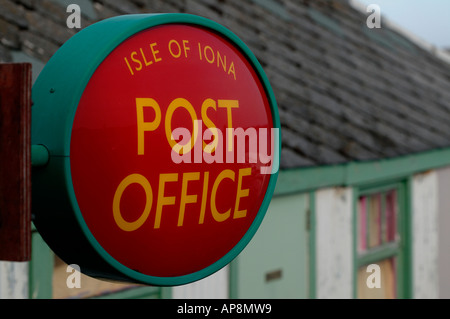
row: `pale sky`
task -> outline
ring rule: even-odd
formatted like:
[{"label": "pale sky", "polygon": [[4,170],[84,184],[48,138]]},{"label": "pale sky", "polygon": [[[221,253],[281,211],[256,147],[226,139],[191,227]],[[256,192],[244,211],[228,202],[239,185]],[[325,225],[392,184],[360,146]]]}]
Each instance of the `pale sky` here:
[{"label": "pale sky", "polygon": [[379,6],[381,11],[381,28],[383,23],[383,16],[391,21],[419,37],[429,43],[434,45],[439,48],[450,48],[450,0],[356,0],[366,6],[370,4],[375,4]]}]

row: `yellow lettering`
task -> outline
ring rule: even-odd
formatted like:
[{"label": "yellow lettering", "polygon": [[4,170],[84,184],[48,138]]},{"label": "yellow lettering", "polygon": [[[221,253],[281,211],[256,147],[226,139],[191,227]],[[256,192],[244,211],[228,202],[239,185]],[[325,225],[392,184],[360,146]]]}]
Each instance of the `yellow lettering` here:
[{"label": "yellow lettering", "polygon": [[127,58],[125,56],[124,59],[128,67],[131,74],[132,75],[134,75],[134,73],[129,63]]},{"label": "yellow lettering", "polygon": [[200,60],[202,60],[202,58],[201,45],[202,44],[198,43],[199,55]]},{"label": "yellow lettering", "polygon": [[[181,56],[181,48],[177,41],[173,39],[171,40],[170,40],[168,45],[169,51],[173,57],[178,58]],[[172,50],[172,44],[175,43],[178,51],[178,52],[176,55]]]},{"label": "yellow lettering", "polygon": [[[177,98],[171,102],[167,110],[165,120],[165,127],[166,137],[169,144],[172,147],[173,151],[179,154],[184,154],[188,153],[192,149],[197,138],[199,129],[196,121],[197,119],[195,110],[190,102],[183,98]],[[187,110],[191,117],[193,126],[193,133],[189,142],[183,145],[178,144],[174,139],[172,133],[172,116],[176,109],[180,108],[181,107]]]},{"label": "yellow lettering", "polygon": [[[148,180],[143,176],[139,174],[132,174],[123,179],[117,188],[113,200],[113,216],[115,221],[119,228],[125,231],[133,231],[141,227],[148,217],[151,209],[153,197],[152,189],[150,184]],[[146,200],[144,210],[141,215],[137,220],[133,222],[129,222],[125,220],[122,216],[120,208],[120,203],[122,195],[124,191],[127,187],[134,183],[141,185],[145,192]]]},{"label": "yellow lettering", "polygon": [[236,200],[235,204],[235,208],[233,217],[234,219],[246,217],[247,211],[247,209],[241,210],[239,210],[240,199],[243,197],[247,197],[249,194],[249,189],[242,189],[242,177],[251,175],[251,166],[250,168],[240,169],[239,168],[238,182]]},{"label": "yellow lettering", "polygon": [[[152,131],[156,129],[159,125],[161,121],[161,112],[160,108],[158,104],[154,99],[150,98],[136,98],[137,125],[138,154],[139,155],[144,155],[144,150],[145,146],[144,139],[144,133],[147,131]],[[151,122],[144,122],[144,107],[150,107],[154,109],[155,115],[155,119]]]},{"label": "yellow lettering", "polygon": [[154,62],[152,61],[147,62],[149,61],[147,61],[144,53],[141,47],[140,49],[141,55],[143,59],[144,63],[146,67],[152,64]]},{"label": "yellow lettering", "polygon": [[214,139],[211,143],[207,144],[203,141],[203,147],[204,151],[208,153],[212,153],[216,148],[218,143],[218,132],[216,127],[212,121],[210,119],[207,114],[207,110],[212,107],[215,111],[216,109],[216,102],[212,99],[208,98],[203,102],[201,110],[202,120],[206,126],[210,130],[214,137]]},{"label": "yellow lettering", "polygon": [[159,54],[159,50],[157,50],[153,47],[157,46],[157,43],[155,42],[153,43],[151,43],[150,46],[153,56],[153,61],[154,59],[155,63],[160,61],[163,59],[159,57],[157,57],[157,54]]},{"label": "yellow lettering", "polygon": [[217,190],[219,185],[223,179],[228,178],[232,180],[233,182],[235,179],[235,175],[234,171],[227,169],[228,170],[223,170],[218,176],[214,182],[211,194],[211,210],[213,218],[218,222],[220,222],[224,221],[230,217],[231,208],[226,211],[227,212],[221,213],[219,212],[216,207],[216,196]]},{"label": "yellow lettering", "polygon": [[142,69],[142,65],[141,61],[135,58],[134,58],[137,54],[136,50],[135,52],[134,50],[131,54],[131,60],[137,64],[139,65],[139,67],[135,67],[136,72],[137,71],[140,71]]},{"label": "yellow lettering", "polygon": [[[198,43],[198,52],[200,61],[202,61],[204,57],[207,62],[211,64],[216,64],[217,68],[222,69],[228,75],[232,75],[235,81],[236,79],[236,75],[235,66],[233,60],[228,66],[227,60],[227,56],[218,50],[214,50],[210,45],[203,46],[199,41]],[[186,53],[185,49],[185,56],[187,56]]]},{"label": "yellow lettering", "polygon": [[191,50],[189,49],[191,48],[186,45],[190,42],[187,40],[183,40],[183,45],[185,57],[187,58],[187,51]]},{"label": "yellow lettering", "polygon": [[236,80],[236,76],[234,64],[235,63],[231,62],[228,72],[228,76],[231,72],[233,74],[234,80]]},{"label": "yellow lettering", "polygon": [[[205,58],[210,64],[214,63],[215,57],[213,49],[209,46],[205,46],[204,49],[204,54]],[[208,59],[207,51],[208,49],[211,55],[210,59],[209,57]]]},{"label": "yellow lettering", "polygon": [[218,100],[218,107],[227,109],[228,133],[228,138],[227,136],[228,144],[228,151],[230,152],[232,151],[233,141],[233,136],[232,127],[233,129],[232,122],[232,108],[239,108],[239,101],[237,100]]},{"label": "yellow lettering", "polygon": [[[238,172],[228,169],[222,170],[213,183],[210,198],[208,192],[210,172],[204,172],[198,224],[204,224],[205,219],[207,202],[209,197],[212,217],[217,222],[222,222],[230,218],[233,213],[233,219],[245,218],[247,215],[247,209],[240,209],[241,199],[249,196],[250,191],[249,188],[243,188],[243,180],[245,176],[251,176],[252,167],[239,169]],[[114,220],[119,228],[124,231],[129,232],[137,230],[147,221],[151,211],[153,202],[153,192],[149,181],[143,175],[137,174],[131,174],[120,182],[114,194],[112,206],[113,216]],[[133,221],[126,220],[121,210],[121,200],[124,192],[131,184],[137,184],[144,190],[145,202],[145,206],[139,217]],[[159,181],[154,225],[154,229],[158,229],[161,227],[162,213],[164,206],[173,205],[178,201],[178,196],[167,196],[165,189],[168,183],[173,182],[178,182],[179,178],[179,173],[167,173],[159,175]],[[186,213],[186,205],[191,204],[198,203],[199,199],[199,194],[188,194],[189,183],[193,181],[200,181],[201,172],[183,172],[179,202],[179,210],[177,226],[179,227],[183,226]],[[225,179],[229,179],[234,183],[236,179],[236,174],[238,174],[237,183],[236,201],[225,211],[219,211],[216,201],[218,193],[220,193],[219,187]],[[226,190],[230,186],[224,186]]]},{"label": "yellow lettering", "polygon": [[217,51],[217,67],[221,66],[219,65],[221,64],[224,71],[226,72],[226,57],[225,55],[223,61],[219,51]]},{"label": "yellow lettering", "polygon": [[197,195],[187,195],[187,190],[188,182],[191,181],[195,180],[199,180],[200,176],[200,172],[193,172],[191,173],[184,173],[183,176],[181,193],[180,204],[179,217],[178,222],[178,226],[182,226],[183,224],[186,204],[190,203],[194,203],[197,202]]},{"label": "yellow lettering", "polygon": [[205,172],[204,174],[204,178],[203,189],[201,207],[199,220],[199,224],[203,224],[205,215],[206,205],[207,194],[209,181],[209,172]]},{"label": "yellow lettering", "polygon": [[178,174],[176,173],[172,173],[170,174],[160,174],[158,193],[157,205],[155,219],[154,228],[160,228],[162,211],[162,207],[166,205],[174,205],[175,203],[175,196],[166,196],[164,195],[165,185],[166,182],[174,182],[178,180]]}]

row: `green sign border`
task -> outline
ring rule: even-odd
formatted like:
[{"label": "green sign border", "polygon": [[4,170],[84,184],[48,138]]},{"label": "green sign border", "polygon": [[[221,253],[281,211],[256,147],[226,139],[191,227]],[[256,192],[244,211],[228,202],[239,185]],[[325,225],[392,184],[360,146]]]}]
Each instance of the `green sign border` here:
[{"label": "green sign border", "polygon": [[280,131],[280,123],[277,105],[273,91],[262,67],[252,52],[233,32],[211,20],[190,14],[170,13],[168,14],[143,14],[119,16],[98,22],[82,30],[66,42],[49,61],[38,78],[32,90],[34,104],[32,118],[32,144],[42,144],[49,150],[50,158],[65,158],[63,171],[67,195],[74,214],[84,235],[95,250],[108,264],[132,281],[159,286],[172,286],[186,284],[207,277],[227,265],[244,249],[258,229],[265,215],[274,192],[278,176],[279,160],[281,149],[281,135],[277,136],[275,140],[273,171],[261,206],[252,224],[245,235],[228,253],[215,263],[199,271],[187,275],[172,277],[159,277],[146,275],[126,267],[111,256],[98,242],[92,234],[82,216],[73,188],[70,166],[70,143],[72,126],[79,101],[92,75],[105,58],[120,44],[134,34],[152,27],[168,24],[183,24],[199,26],[214,31],[235,45],[249,61],[260,79],[267,95],[273,118],[273,126]]}]

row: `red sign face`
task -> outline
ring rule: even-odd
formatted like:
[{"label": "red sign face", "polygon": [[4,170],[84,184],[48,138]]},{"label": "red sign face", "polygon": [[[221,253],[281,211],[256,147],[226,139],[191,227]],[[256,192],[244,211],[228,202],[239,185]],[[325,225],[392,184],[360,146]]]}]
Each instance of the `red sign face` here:
[{"label": "red sign face", "polygon": [[215,263],[233,249],[244,236],[254,221],[265,195],[270,176],[267,170],[272,161],[272,134],[273,122],[269,102],[260,80],[251,65],[234,45],[218,34],[196,25],[168,24],[155,27],[139,32],[116,47],[98,67],[87,84],[75,114],[70,145],[70,160],[74,191],[81,213],[92,235],[110,256],[125,266],[148,276],[169,277],[182,276],[199,271]]}]

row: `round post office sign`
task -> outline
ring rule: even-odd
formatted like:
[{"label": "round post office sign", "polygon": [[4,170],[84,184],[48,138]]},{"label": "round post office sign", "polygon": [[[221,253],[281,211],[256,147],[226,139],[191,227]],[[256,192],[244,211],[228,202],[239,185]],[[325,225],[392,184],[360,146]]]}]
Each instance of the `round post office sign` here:
[{"label": "round post office sign", "polygon": [[46,166],[33,171],[33,207],[36,227],[51,248],[67,263],[79,265],[82,272],[91,276],[156,285],[180,285],[204,278],[225,266],[242,251],[254,235],[262,221],[272,197],[277,177],[280,147],[278,112],[273,92],[260,64],[244,43],[227,29],[210,20],[187,14],[160,14],[156,15],[127,15],[101,21],[79,32],[63,45],[47,64],[33,87],[32,143],[47,147],[50,159]]}]

